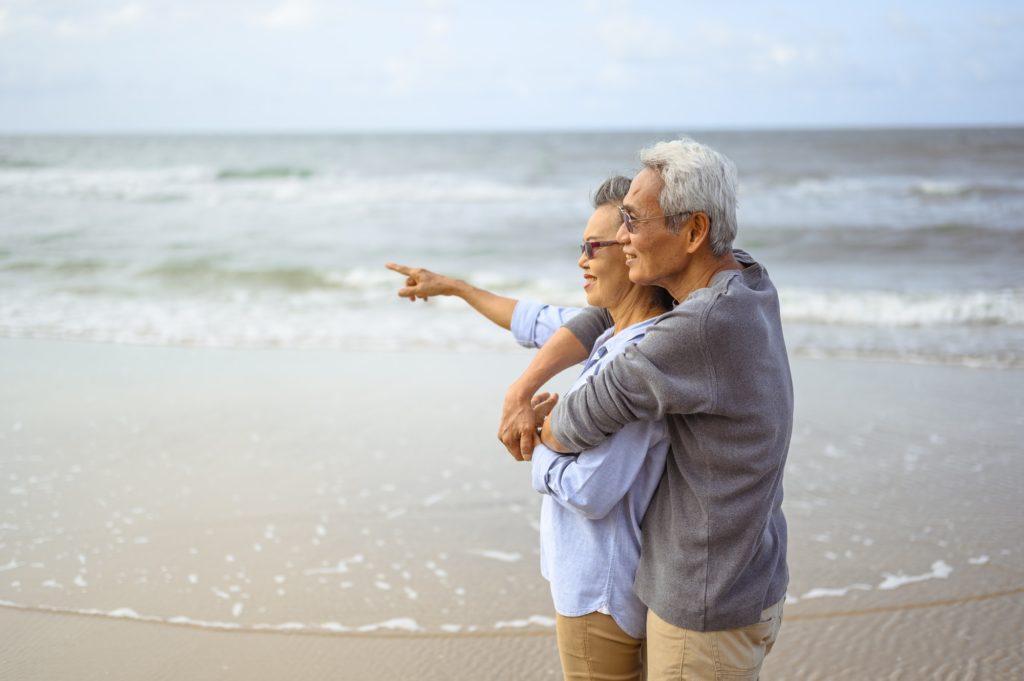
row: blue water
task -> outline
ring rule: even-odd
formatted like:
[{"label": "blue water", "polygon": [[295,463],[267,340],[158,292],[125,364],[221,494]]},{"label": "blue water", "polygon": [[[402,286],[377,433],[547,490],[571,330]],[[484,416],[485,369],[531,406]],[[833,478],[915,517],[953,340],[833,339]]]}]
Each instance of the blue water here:
[{"label": "blue water", "polygon": [[[106,342],[238,347],[415,348],[489,349],[512,348],[505,334],[480,322],[457,301],[443,300],[412,306],[394,297],[399,278],[381,267],[389,259],[443,271],[507,294],[582,305],[576,246],[589,213],[588,195],[610,173],[634,174],[638,149],[677,132],[634,133],[144,137],[3,137],[0,149],[0,336],[86,339]],[[740,171],[739,244],[766,265],[780,290],[788,342],[794,354],[880,357],[986,365],[1024,365],[1024,291],[1017,269],[1024,261],[1024,129],[995,130],[715,132],[693,134],[732,157]]]}]

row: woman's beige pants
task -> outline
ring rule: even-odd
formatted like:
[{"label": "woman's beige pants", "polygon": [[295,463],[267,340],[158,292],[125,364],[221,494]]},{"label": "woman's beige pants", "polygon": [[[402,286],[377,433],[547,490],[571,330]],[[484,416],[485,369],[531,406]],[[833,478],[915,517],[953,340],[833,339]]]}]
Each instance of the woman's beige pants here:
[{"label": "woman's beige pants", "polygon": [[578,617],[556,616],[556,633],[564,677],[568,681],[640,681],[642,677],[643,663],[641,650],[643,641],[631,637],[622,630],[609,615],[594,612]]}]

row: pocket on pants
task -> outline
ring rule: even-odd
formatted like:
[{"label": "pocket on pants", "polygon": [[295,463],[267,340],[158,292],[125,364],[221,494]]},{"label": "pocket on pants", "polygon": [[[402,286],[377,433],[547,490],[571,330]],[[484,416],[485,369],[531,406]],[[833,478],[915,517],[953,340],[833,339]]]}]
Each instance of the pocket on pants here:
[{"label": "pocket on pants", "polygon": [[714,647],[716,678],[722,681],[756,681],[768,648],[774,637],[776,629],[775,617],[765,621],[736,629],[713,632],[712,639]]}]

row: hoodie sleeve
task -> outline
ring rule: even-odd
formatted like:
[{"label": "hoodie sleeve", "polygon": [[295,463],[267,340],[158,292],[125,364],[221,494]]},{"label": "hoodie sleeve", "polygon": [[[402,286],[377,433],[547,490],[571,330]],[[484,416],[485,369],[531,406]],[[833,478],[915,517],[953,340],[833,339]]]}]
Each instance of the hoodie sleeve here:
[{"label": "hoodie sleeve", "polygon": [[685,414],[712,410],[715,400],[715,372],[705,338],[704,326],[710,306],[706,304],[684,304],[667,313],[649,327],[645,336],[639,343],[628,347],[578,389],[563,397],[550,415],[553,435],[574,452],[592,448],[633,421],[655,421],[668,413]]},{"label": "hoodie sleeve", "polygon": [[592,350],[597,339],[604,331],[613,326],[612,318],[606,309],[592,306],[584,308],[577,314],[566,322],[565,326],[571,331],[588,351]]}]

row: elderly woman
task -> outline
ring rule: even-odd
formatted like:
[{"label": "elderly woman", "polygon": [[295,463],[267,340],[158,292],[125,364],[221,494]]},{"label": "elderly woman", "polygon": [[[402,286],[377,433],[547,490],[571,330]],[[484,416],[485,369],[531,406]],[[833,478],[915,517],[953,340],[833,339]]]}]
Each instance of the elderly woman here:
[{"label": "elderly woman", "polygon": [[[543,495],[541,527],[541,572],[550,582],[555,609],[558,646],[565,679],[640,679],[642,675],[641,645],[645,630],[646,608],[631,589],[640,556],[640,524],[663,471],[669,442],[662,422],[632,422],[596,448],[568,456],[559,455],[539,444],[531,459],[533,487]],[[616,176],[606,181],[594,195],[594,210],[584,230],[579,261],[587,303],[607,309],[615,324],[599,339],[572,390],[579,387],[618,354],[641,339],[654,318],[671,308],[672,300],[663,289],[633,284],[615,233],[622,222],[618,208],[629,189],[630,180]],[[521,345],[540,348],[577,309],[556,307],[504,297],[424,269],[388,263],[387,267],[408,277],[399,295],[413,301],[440,295],[459,296],[490,320],[512,332]],[[554,407],[555,398],[542,395],[534,400],[539,420]],[[636,451],[647,451],[647,456],[635,456]]]}]

